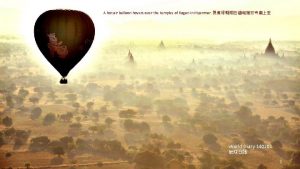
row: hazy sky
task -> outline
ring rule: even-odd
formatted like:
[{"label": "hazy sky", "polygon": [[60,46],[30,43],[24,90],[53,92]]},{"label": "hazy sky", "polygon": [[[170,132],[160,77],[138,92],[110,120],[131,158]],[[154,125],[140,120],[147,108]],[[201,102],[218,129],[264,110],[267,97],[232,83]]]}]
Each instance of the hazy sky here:
[{"label": "hazy sky", "polygon": [[[149,1],[143,0],[114,0],[101,2],[100,0],[35,0],[0,0],[0,17],[1,21],[0,28],[0,34],[7,34],[21,36],[27,39],[33,38],[33,28],[35,20],[41,13],[48,9],[61,8],[78,9],[84,11],[89,14],[94,21],[96,26],[96,39],[101,40],[106,38],[117,37],[137,39],[137,38],[158,39],[197,39],[222,41],[231,40],[264,40],[270,37],[279,40],[300,40],[300,12],[299,8],[300,4],[300,0],[239,0],[160,0],[153,0]],[[269,10],[272,12],[271,16],[200,16],[198,15],[190,16],[113,16],[103,15],[103,11],[178,11],[201,11],[224,10]]]}]

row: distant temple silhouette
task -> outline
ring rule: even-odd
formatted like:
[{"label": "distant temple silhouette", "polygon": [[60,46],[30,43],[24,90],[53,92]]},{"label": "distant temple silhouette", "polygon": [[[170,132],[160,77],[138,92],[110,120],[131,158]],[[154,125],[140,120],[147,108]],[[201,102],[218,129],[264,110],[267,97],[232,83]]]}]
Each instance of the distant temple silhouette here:
[{"label": "distant temple silhouette", "polygon": [[165,49],[165,46],[163,41],[161,41],[158,47],[161,49]]},{"label": "distant temple silhouette", "polygon": [[129,49],[128,56],[128,62],[132,64],[134,64],[135,63],[134,58],[130,50]]},{"label": "distant temple silhouette", "polygon": [[193,57],[192,64],[195,65],[196,63],[196,62],[194,58]]},{"label": "distant temple silhouette", "polygon": [[265,50],[265,54],[263,55],[267,56],[278,57],[278,55],[279,54],[275,53],[275,50],[272,43],[271,39],[270,37],[268,45]]},{"label": "distant temple silhouette", "polygon": [[284,52],[281,57],[277,54],[279,53],[276,53],[274,46],[273,46],[271,38],[270,37],[269,42],[266,48],[264,53],[257,53],[253,55],[253,57],[254,61],[257,57],[262,57],[277,58],[284,58]]}]

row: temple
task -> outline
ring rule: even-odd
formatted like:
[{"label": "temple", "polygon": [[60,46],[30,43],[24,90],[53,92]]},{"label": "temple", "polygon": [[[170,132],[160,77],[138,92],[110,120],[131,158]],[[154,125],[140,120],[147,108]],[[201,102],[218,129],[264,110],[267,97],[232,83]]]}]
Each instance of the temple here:
[{"label": "temple", "polygon": [[161,49],[165,49],[165,46],[163,41],[161,41],[158,47]]},{"label": "temple", "polygon": [[135,63],[134,58],[130,50],[129,49],[128,55],[128,59],[129,63]]},{"label": "temple", "polygon": [[270,37],[269,42],[267,48],[265,50],[265,56],[279,57],[278,56],[278,55],[279,54],[275,53],[275,50],[272,43],[271,39]]}]

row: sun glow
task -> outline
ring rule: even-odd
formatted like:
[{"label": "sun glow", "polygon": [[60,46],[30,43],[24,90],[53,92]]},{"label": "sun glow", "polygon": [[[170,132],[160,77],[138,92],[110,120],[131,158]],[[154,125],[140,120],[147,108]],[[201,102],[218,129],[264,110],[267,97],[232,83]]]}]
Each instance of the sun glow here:
[{"label": "sun glow", "polygon": [[[300,19],[299,1],[295,0],[278,1],[270,0],[243,0],[239,1],[229,0],[187,0],[183,1],[163,0],[141,0],[137,1],[119,0],[104,1],[94,0],[35,0],[0,0],[0,18],[2,22],[0,26],[0,35],[6,35],[21,36],[26,43],[36,62],[44,65],[45,69],[55,76],[59,76],[57,72],[42,55],[35,43],[33,32],[34,24],[39,15],[48,10],[55,9],[70,9],[83,11],[90,16],[95,25],[95,39],[89,51],[79,64],[75,67],[76,71],[70,71],[77,74],[88,69],[92,62],[101,59],[99,51],[105,42],[112,39],[119,41],[124,39],[129,42],[141,39],[147,41],[154,40],[169,39],[180,40],[191,39],[215,41],[234,41],[239,40],[243,41],[260,40],[265,40],[271,37],[275,40],[299,40]],[[185,16],[167,16],[159,15],[155,16],[137,15],[124,16],[112,15],[106,15],[102,13],[105,11],[155,11],[201,11],[224,10],[272,10],[272,16],[201,16],[197,15]]]}]

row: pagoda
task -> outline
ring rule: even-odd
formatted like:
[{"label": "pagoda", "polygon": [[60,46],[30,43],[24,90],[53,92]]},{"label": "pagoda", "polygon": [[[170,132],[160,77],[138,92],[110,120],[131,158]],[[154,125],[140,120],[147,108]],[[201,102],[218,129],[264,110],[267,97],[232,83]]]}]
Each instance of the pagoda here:
[{"label": "pagoda", "polygon": [[265,50],[265,54],[263,55],[267,56],[278,57],[278,55],[279,54],[275,53],[275,50],[272,43],[271,39],[270,37],[268,45]]},{"label": "pagoda", "polygon": [[158,47],[161,49],[165,49],[165,46],[163,41],[161,41]]},{"label": "pagoda", "polygon": [[135,64],[133,63],[135,63],[134,58],[130,50],[129,49],[128,55],[128,59],[129,63]]}]

